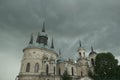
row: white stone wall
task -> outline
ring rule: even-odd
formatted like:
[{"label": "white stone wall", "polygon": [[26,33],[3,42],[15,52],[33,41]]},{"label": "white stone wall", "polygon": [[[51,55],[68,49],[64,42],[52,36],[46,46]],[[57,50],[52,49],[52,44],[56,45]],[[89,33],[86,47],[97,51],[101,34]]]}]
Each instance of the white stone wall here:
[{"label": "white stone wall", "polygon": [[77,69],[78,73],[77,71],[78,75],[79,76],[87,76],[88,74],[89,67],[88,64],[88,60],[86,59],[80,59],[77,64],[78,64]]},{"label": "white stone wall", "polygon": [[77,75],[76,69],[76,65],[74,64],[68,63],[67,66],[67,70],[68,74],[72,76],[72,67],[73,69],[73,76]]},{"label": "white stone wall", "polygon": [[[88,61],[85,57],[85,50],[81,48],[78,52],[81,52],[81,55],[77,63],[74,63],[74,61],[72,62],[73,61],[68,61],[57,63],[56,62],[57,58],[58,60],[58,56],[54,51],[42,48],[36,48],[32,47],[34,48],[26,48],[22,51],[24,52],[23,58],[21,62],[21,67],[19,75],[19,80],[49,80],[47,79],[52,80],[60,80],[59,71],[59,67],[61,70],[61,74],[62,76],[66,69],[68,73],[68,74],[72,76],[72,69],[73,67],[73,72],[74,76],[88,76],[88,72],[89,68],[88,63],[92,58],[95,59],[96,55],[93,55],[88,58]],[[37,63],[39,64],[39,69],[38,73],[35,73],[34,71],[36,62]],[[26,67],[27,63],[30,63],[30,72],[26,72]],[[47,64],[49,68],[48,67],[49,74],[50,75],[46,76],[46,68]],[[53,74],[54,72],[54,66],[55,68],[55,75]]]},{"label": "white stone wall", "polygon": [[[39,80],[37,78],[40,76],[37,77],[31,75],[34,75],[39,75],[44,72],[46,72],[46,66],[47,64],[49,68],[48,72],[49,70],[49,73],[54,73],[54,71],[53,67],[55,66],[56,67],[56,65],[54,63],[54,62],[57,58],[57,54],[56,53],[49,50],[48,50],[41,48],[27,48],[23,50],[24,53],[23,58],[21,62],[21,67],[19,75],[20,77],[18,78],[21,80]],[[35,64],[38,63],[39,65],[39,70],[36,74],[35,71]],[[26,69],[27,63],[30,63],[30,72],[26,72]],[[43,60],[44,57],[48,58],[45,60]],[[20,75],[24,75],[24,78],[23,76],[21,77]],[[26,76],[26,75],[30,75],[32,76]],[[50,60],[54,60],[53,62]],[[33,79],[34,78],[36,79]]]}]

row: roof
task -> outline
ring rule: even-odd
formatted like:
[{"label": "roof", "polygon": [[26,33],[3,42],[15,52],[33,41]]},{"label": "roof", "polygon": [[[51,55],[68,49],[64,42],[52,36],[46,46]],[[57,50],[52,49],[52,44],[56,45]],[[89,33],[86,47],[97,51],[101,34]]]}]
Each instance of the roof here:
[{"label": "roof", "polygon": [[30,45],[26,47],[23,49],[23,53],[26,49],[39,49],[47,51],[56,55],[57,56],[59,55],[53,50],[45,48],[39,47],[32,45]]}]

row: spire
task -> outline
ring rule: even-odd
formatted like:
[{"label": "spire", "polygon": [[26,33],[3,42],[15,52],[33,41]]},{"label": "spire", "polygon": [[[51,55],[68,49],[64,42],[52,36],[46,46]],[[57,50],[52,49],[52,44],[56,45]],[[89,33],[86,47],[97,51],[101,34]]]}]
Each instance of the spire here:
[{"label": "spire", "polygon": [[94,51],[92,45],[91,48],[91,52],[93,52]]},{"label": "spire", "polygon": [[45,22],[44,20],[43,25],[42,32],[45,32]]},{"label": "spire", "polygon": [[52,36],[51,48],[54,49],[54,45],[53,38]]},{"label": "spire", "polygon": [[33,44],[33,34],[32,32],[31,37],[29,44]]},{"label": "spire", "polygon": [[59,55],[61,55],[61,50],[59,48]]},{"label": "spire", "polygon": [[82,47],[81,42],[79,39],[79,47]]},{"label": "spire", "polygon": [[36,42],[39,43],[39,31],[38,34]]}]

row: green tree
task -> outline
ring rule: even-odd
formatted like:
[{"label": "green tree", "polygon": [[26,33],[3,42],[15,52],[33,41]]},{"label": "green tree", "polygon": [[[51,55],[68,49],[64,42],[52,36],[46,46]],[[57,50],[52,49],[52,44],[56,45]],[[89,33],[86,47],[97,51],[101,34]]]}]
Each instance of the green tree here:
[{"label": "green tree", "polygon": [[95,73],[101,75],[107,75],[112,74],[113,76],[113,72],[111,72],[113,69],[117,67],[118,62],[112,54],[113,53],[108,53],[110,52],[106,53],[101,53],[96,56],[95,66],[96,64],[95,69]]},{"label": "green tree", "polygon": [[90,75],[93,79],[98,80],[110,80],[110,79],[114,80],[114,79],[120,80],[120,79],[117,79],[120,77],[117,75],[120,75],[119,69],[120,71],[120,69],[118,65],[118,60],[116,60],[114,56],[113,57],[112,53],[108,52],[109,53],[99,53],[96,57],[95,65],[94,70],[95,74],[94,75]]},{"label": "green tree", "polygon": [[116,69],[116,70],[115,74],[118,79],[120,80],[120,64]]},{"label": "green tree", "polygon": [[62,80],[72,80],[72,76],[71,78],[70,75],[66,72],[68,71],[65,71],[62,76]]}]

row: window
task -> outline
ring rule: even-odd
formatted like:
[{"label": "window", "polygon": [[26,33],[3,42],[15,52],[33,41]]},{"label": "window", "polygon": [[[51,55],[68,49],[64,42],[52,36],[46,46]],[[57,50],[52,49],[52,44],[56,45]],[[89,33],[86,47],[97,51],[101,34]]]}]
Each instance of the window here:
[{"label": "window", "polygon": [[36,52],[33,52],[34,55]]},{"label": "window", "polygon": [[54,76],[55,74],[55,65],[54,67]]},{"label": "window", "polygon": [[61,69],[59,67],[59,75],[61,75]]},{"label": "window", "polygon": [[72,66],[71,70],[72,72],[72,76],[74,76],[74,70]]},{"label": "window", "polygon": [[79,52],[79,53],[81,57],[81,52]]},{"label": "window", "polygon": [[35,73],[39,72],[39,64],[37,63],[36,62],[34,71]]},{"label": "window", "polygon": [[83,76],[83,72],[81,70],[81,76]]},{"label": "window", "polygon": [[66,70],[68,73],[68,68],[66,66]]},{"label": "window", "polygon": [[85,52],[83,52],[84,56],[85,58]]},{"label": "window", "polygon": [[30,63],[27,63],[26,70],[26,72],[30,72]]},{"label": "window", "polygon": [[47,63],[46,68],[46,73],[48,76],[49,70],[48,64]]},{"label": "window", "polygon": [[94,59],[92,57],[91,62],[92,66],[94,66]]}]

